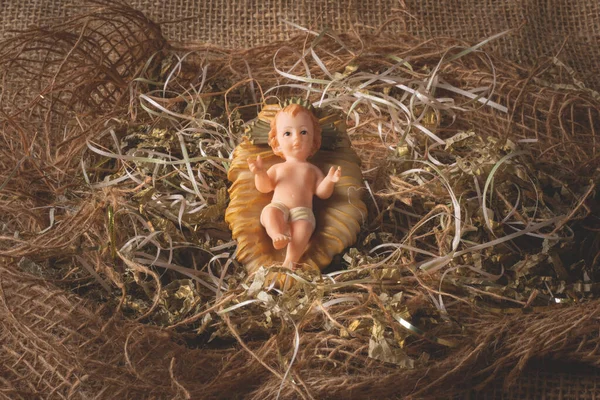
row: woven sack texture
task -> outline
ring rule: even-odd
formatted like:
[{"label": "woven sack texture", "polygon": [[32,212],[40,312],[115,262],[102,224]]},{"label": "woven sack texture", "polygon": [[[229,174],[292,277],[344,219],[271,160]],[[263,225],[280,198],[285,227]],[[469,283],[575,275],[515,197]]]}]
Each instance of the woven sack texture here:
[{"label": "woven sack texture", "polygon": [[[64,398],[84,398],[86,394],[98,394],[97,390],[123,398],[135,398],[152,393],[156,398],[178,396],[180,387],[176,377],[182,377],[181,369],[196,370],[195,375],[184,375],[190,382],[180,382],[186,387],[193,386],[193,382],[205,382],[213,377],[215,372],[205,367],[218,360],[201,359],[201,352],[184,351],[166,336],[154,331],[138,332],[139,326],[108,322],[96,316],[95,309],[76,297],[9,268],[0,268],[0,335],[2,346],[0,369],[0,381],[10,398],[31,398],[40,393],[58,393]],[[162,28],[168,39],[184,42],[203,40],[222,46],[231,47],[256,45],[273,40],[283,40],[297,30],[276,22],[281,18],[298,23],[316,29],[326,25],[340,31],[352,28],[373,30],[392,14],[381,11],[385,5],[383,1],[362,13],[355,6],[328,11],[325,5],[309,9],[285,8],[283,2],[272,2],[272,9],[279,10],[263,21],[262,30],[254,30],[260,20],[259,11],[253,11],[250,25],[244,25],[236,19],[245,14],[239,6],[219,2],[205,3],[198,18],[206,18],[206,24],[214,27],[211,31],[198,30],[195,34],[179,32],[172,28],[189,26],[190,31],[194,30],[194,20],[162,24]],[[595,380],[567,374],[561,376],[531,372],[511,392],[503,393],[500,384],[492,391],[472,398],[574,398],[589,399],[598,398]],[[61,2],[25,2],[24,5],[8,4],[1,16],[3,27],[23,28],[52,16],[62,18],[77,11]],[[479,28],[466,22],[465,8],[455,7],[452,14],[423,14],[423,18],[451,18],[454,14],[463,21],[454,25],[455,32],[442,32],[450,26],[437,21],[438,31],[431,27],[421,35],[444,34],[476,40],[489,34],[467,37],[457,29],[488,29],[487,25]],[[176,13],[184,9],[168,4],[162,12],[156,4],[138,4],[138,8],[144,9],[154,20],[166,22],[184,18]],[[417,24],[408,16],[406,20],[395,20],[383,29],[404,29],[404,22],[409,30]],[[535,58],[518,46],[518,40],[514,45],[514,58],[533,62]],[[115,382],[102,378],[112,365],[111,372],[121,374],[122,380]],[[388,2],[389,10],[396,9],[399,16],[405,15],[400,4]],[[511,50],[505,40],[495,43],[500,52]],[[121,383],[137,379],[142,383],[126,388]],[[544,47],[526,39],[529,44],[544,54]],[[507,20],[506,25],[498,24],[498,29],[490,29],[490,34],[509,27]],[[598,10],[592,7],[586,15],[598,18]],[[485,3],[471,9],[479,13],[482,7],[493,7]],[[404,9],[414,15],[408,3]],[[573,63],[574,67],[583,68],[582,63]],[[344,22],[334,16],[343,14]],[[214,17],[220,12],[224,13],[218,20]],[[248,10],[258,8],[249,3]],[[248,380],[261,377],[248,376]],[[440,7],[443,2],[430,7]],[[141,60],[132,60],[132,65]],[[319,15],[311,19],[308,15]],[[559,32],[557,37],[565,37]]]},{"label": "woven sack texture", "polygon": [[[550,367],[539,365],[533,365],[527,368],[515,383],[507,390],[502,379],[498,379],[486,387],[484,391],[479,392],[473,391],[460,400],[496,400],[529,399],[562,400],[572,399],[585,400],[595,400],[599,399],[600,387],[598,381],[599,375],[597,371],[591,370],[584,371],[579,367],[569,366],[558,364]],[[575,369],[569,372],[565,371],[571,367]]]},{"label": "woven sack texture", "polygon": [[[268,378],[270,374],[264,369],[247,367],[254,362],[243,349],[225,348],[221,352],[187,348],[180,343],[183,339],[172,332],[168,333],[154,327],[107,318],[105,310],[10,266],[0,266],[0,376],[0,399],[86,399],[90,398],[111,399],[173,399],[227,398],[231,393],[248,393],[248,387]],[[454,400],[500,400],[535,399],[558,400],[594,400],[599,398],[598,373],[556,373],[526,369],[520,379],[507,391],[503,386],[503,379],[496,380],[482,392],[473,392]],[[257,349],[261,344],[252,344]]]},{"label": "woven sack texture", "polygon": [[[228,48],[247,48],[279,40],[285,40],[300,31],[293,24],[317,31],[328,28],[336,32],[371,32],[382,29],[389,34],[407,32],[420,37],[446,36],[476,42],[508,29],[517,29],[513,33],[490,44],[486,49],[493,49],[502,56],[517,62],[534,65],[540,57],[558,55],[561,60],[575,70],[578,79],[595,90],[600,89],[600,77],[595,73],[600,60],[600,2],[593,0],[512,0],[500,2],[491,0],[426,0],[351,0],[335,1],[307,0],[298,1],[282,0],[175,0],[164,2],[145,0],[134,0],[130,4],[161,25],[166,38],[173,41],[186,42],[201,41]],[[82,2],[77,0],[37,0],[15,1],[3,1],[0,17],[0,32],[25,29],[36,24],[75,13]]]}]

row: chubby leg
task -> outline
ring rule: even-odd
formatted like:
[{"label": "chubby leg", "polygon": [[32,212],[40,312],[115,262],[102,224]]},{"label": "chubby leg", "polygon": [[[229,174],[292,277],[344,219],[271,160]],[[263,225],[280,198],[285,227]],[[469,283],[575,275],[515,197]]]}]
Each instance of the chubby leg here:
[{"label": "chubby leg", "polygon": [[289,229],[288,223],[286,221],[284,212],[275,207],[265,207],[261,215],[260,222],[265,228],[269,236],[272,240],[275,249],[282,249],[289,243],[291,239],[288,233]]},{"label": "chubby leg", "polygon": [[314,229],[314,225],[311,221],[300,219],[290,223],[291,231],[291,240],[287,248],[286,257],[282,266],[293,269],[297,268],[297,264],[304,253]]}]

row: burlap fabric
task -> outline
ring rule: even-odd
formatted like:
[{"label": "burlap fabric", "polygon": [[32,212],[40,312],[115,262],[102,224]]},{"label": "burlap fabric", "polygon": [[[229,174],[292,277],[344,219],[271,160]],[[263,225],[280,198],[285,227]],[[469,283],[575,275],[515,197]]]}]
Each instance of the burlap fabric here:
[{"label": "burlap fabric", "polygon": [[[452,36],[474,41],[506,29],[520,27],[520,31],[489,46],[501,54],[516,61],[533,64],[538,57],[557,54],[562,46],[559,58],[576,70],[579,78],[591,87],[597,89],[600,81],[593,73],[600,60],[600,51],[596,45],[600,36],[600,4],[592,2],[577,1],[560,5],[547,2],[542,5],[529,1],[505,3],[465,1],[460,4],[452,4],[448,1],[432,2],[399,2],[393,1],[334,3],[317,2],[289,4],[285,1],[247,2],[232,3],[224,1],[198,2],[160,4],[137,1],[132,4],[161,24],[166,37],[179,42],[204,41],[227,47],[248,47],[286,38],[298,30],[283,20],[317,30],[328,27],[336,31],[363,30],[409,31],[423,36],[438,35]],[[151,331],[140,334],[133,325],[123,326],[97,317],[82,304],[80,299],[32,278],[18,283],[19,279],[9,273],[0,282],[0,324],[36,333],[37,341],[22,344],[22,349],[4,345],[3,351],[24,354],[16,364],[0,365],[0,383],[10,395],[14,380],[31,380],[31,393],[65,387],[84,393],[94,393],[94,386],[103,387],[122,398],[139,398],[149,395],[148,388],[154,386],[152,397],[163,398],[177,392],[179,384],[174,378],[177,368],[197,369],[184,386],[212,378],[208,360],[201,360],[202,352],[186,350],[158,332]],[[510,392],[504,393],[501,381],[485,393],[471,394],[469,398],[502,398],[591,399],[599,397],[595,373],[584,373],[529,370]],[[64,1],[31,1],[2,4],[3,11],[0,15],[2,35],[10,35],[10,29],[23,29],[35,24],[59,20],[78,11]],[[111,367],[122,371],[123,380],[119,382],[103,382],[102,370]],[[145,374],[161,369],[165,373],[161,381],[148,382]],[[42,355],[52,353],[48,347],[64,349],[60,358],[47,359]],[[119,393],[122,383],[139,378],[140,383]],[[2,344],[11,343],[11,330],[2,329]],[[20,398],[28,398],[29,393],[23,391]],[[138,369],[143,364],[148,371]]]},{"label": "burlap fabric", "polygon": [[[440,0],[366,0],[329,1],[309,0],[300,1],[278,0],[176,0],[165,2],[136,0],[129,3],[160,24],[166,39],[183,42],[202,41],[229,48],[251,47],[287,38],[299,31],[293,24],[317,31],[327,28],[337,32],[355,31],[360,32],[372,32],[381,29],[390,33],[407,32],[422,37],[447,36],[475,42],[508,29],[515,29],[511,35],[490,44],[486,49],[493,49],[502,56],[520,63],[533,64],[542,56],[556,56],[576,71],[577,78],[596,90],[600,89],[600,78],[596,72],[600,59],[600,3],[594,0],[553,0],[541,2],[536,0],[513,0],[500,2],[491,0]],[[3,1],[0,16],[0,32],[23,29],[39,23],[73,14],[77,0],[40,0],[12,1]]]},{"label": "burlap fabric", "polygon": [[531,368],[525,371],[516,384],[507,391],[500,380],[492,384],[484,392],[478,393],[473,392],[469,395],[464,397],[464,399],[490,400],[513,399],[541,399],[550,400],[569,399],[590,400],[597,399],[600,388],[598,384],[598,374],[587,373],[578,368],[573,372],[565,372],[565,366],[557,367],[561,369],[560,373],[554,368],[545,369],[541,366],[537,369]]},{"label": "burlap fabric", "polygon": [[[140,325],[106,317],[109,312],[36,278],[10,268],[0,269],[0,355],[0,399],[86,399],[90,398],[111,399],[199,399],[210,398],[229,399],[228,395],[244,390],[269,375],[267,370],[255,369],[242,380],[238,378],[239,371],[248,372],[243,366],[249,361],[244,349],[230,347],[219,353],[190,348],[173,340],[178,336],[149,326],[140,329]],[[513,400],[521,399],[570,400],[595,400],[599,395],[598,372],[571,365],[553,364],[535,364],[524,371],[520,379],[507,391],[501,378],[487,386],[485,391],[469,393],[454,400]],[[27,336],[26,342],[15,340]],[[224,365],[222,361],[227,358],[229,362]],[[228,375],[237,379],[227,380]],[[3,362],[11,359],[17,362]]]}]

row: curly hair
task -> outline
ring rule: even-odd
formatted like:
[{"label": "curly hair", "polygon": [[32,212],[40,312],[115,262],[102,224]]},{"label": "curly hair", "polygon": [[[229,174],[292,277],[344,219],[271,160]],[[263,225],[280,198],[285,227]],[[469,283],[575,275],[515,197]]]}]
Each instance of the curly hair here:
[{"label": "curly hair", "polygon": [[270,130],[268,136],[268,143],[271,147],[276,155],[283,158],[283,154],[275,149],[279,146],[276,134],[277,132],[276,120],[280,113],[284,112],[294,116],[298,115],[301,112],[305,112],[309,115],[313,125],[313,147],[310,156],[314,155],[320,148],[322,139],[321,134],[322,129],[316,116],[308,109],[298,104],[293,103],[278,111],[272,120],[270,126]]}]

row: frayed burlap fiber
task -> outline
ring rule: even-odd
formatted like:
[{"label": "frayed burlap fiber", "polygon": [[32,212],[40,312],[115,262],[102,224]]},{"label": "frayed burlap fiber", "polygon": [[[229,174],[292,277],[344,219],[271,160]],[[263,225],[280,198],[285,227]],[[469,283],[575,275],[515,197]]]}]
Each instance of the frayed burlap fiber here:
[{"label": "frayed burlap fiber", "polygon": [[[247,48],[287,39],[298,32],[297,26],[318,31],[328,28],[336,32],[356,31],[372,33],[379,30],[392,34],[409,33],[424,38],[444,36],[475,42],[508,29],[515,29],[514,33],[490,45],[499,55],[523,64],[534,65],[540,57],[556,56],[576,71],[578,79],[596,90],[600,89],[600,79],[596,71],[600,62],[600,3],[592,0],[554,0],[542,2],[535,0],[514,1],[472,0],[457,1],[379,0],[320,1],[248,0],[244,1],[202,0],[157,2],[134,0],[130,4],[160,24],[167,39],[184,43],[199,41],[229,48]],[[4,2],[0,20],[0,31],[21,30],[45,21],[72,15],[80,1],[56,0],[30,0],[22,2],[10,1]]]}]

